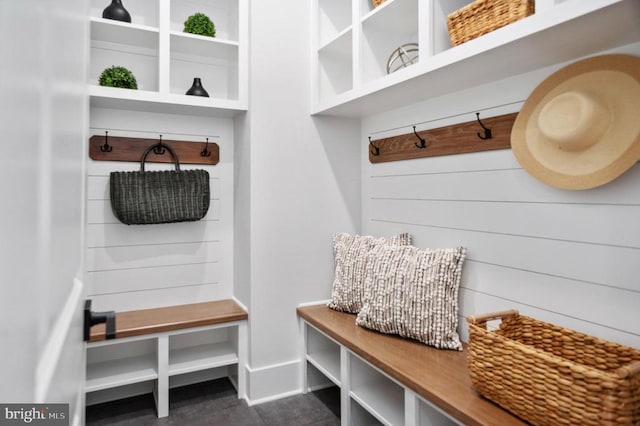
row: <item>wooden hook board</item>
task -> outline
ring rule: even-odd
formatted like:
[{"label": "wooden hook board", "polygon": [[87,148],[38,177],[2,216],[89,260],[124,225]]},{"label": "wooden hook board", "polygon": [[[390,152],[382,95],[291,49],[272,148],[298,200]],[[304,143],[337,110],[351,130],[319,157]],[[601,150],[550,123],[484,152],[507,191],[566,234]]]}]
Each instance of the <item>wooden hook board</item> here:
[{"label": "wooden hook board", "polygon": [[418,148],[415,143],[420,144],[419,140],[414,133],[405,134],[371,141],[379,150],[379,155],[373,155],[374,147],[367,143],[369,154],[370,163],[378,163],[447,155],[510,148],[510,141],[511,129],[518,113],[512,113],[488,118],[481,118],[483,124],[491,130],[492,138],[484,140],[479,138],[477,134],[483,135],[484,131],[477,120],[418,132],[421,138],[426,140],[427,148]]},{"label": "wooden hook board", "polygon": [[[151,145],[158,143],[160,139],[153,139],[122,137],[108,136],[108,144],[111,148],[111,152],[104,152],[100,149],[105,145],[105,135],[92,135],[89,141],[89,155],[91,159],[102,161],[121,161],[140,162],[144,150]],[[214,165],[219,162],[219,147],[217,143],[213,142],[208,143],[207,151],[212,154],[209,156],[202,156],[201,154],[205,148],[206,142],[198,142],[167,140],[162,139],[162,143],[171,146],[178,157],[181,164],[193,164]],[[166,163],[173,162],[171,155],[167,152],[161,155],[156,154],[152,151],[147,157],[147,162]]]}]

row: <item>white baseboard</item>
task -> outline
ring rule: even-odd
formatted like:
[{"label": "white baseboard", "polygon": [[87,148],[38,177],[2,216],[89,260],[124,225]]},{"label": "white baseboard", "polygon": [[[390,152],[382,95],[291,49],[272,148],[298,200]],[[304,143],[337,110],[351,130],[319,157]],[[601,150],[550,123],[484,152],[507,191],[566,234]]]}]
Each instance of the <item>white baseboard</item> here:
[{"label": "white baseboard", "polygon": [[252,368],[247,365],[247,401],[249,405],[254,405],[294,395],[301,393],[299,377],[300,371],[300,360],[295,360],[291,361],[258,368]]},{"label": "white baseboard", "polygon": [[248,405],[251,406],[259,405],[265,403],[297,395],[301,394],[301,390],[295,390],[288,392],[284,393],[270,396],[255,400],[251,400],[247,401]]}]

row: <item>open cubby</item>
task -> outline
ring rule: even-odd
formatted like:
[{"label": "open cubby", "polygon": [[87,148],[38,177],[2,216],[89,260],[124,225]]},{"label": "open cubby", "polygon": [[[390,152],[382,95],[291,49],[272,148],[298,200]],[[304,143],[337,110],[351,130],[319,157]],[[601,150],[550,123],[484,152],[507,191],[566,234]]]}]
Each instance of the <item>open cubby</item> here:
[{"label": "open cubby", "polygon": [[238,100],[239,91],[238,70],[238,44],[219,42],[214,39],[209,39],[205,37],[172,33],[171,38],[170,82],[170,93],[185,94],[192,84],[195,77],[201,78],[203,86],[211,98]]},{"label": "open cubby", "polygon": [[350,396],[376,418],[384,424],[391,425],[400,425],[404,424],[404,389],[355,355],[351,355],[350,360]]},{"label": "open cubby", "polygon": [[[505,76],[521,74],[640,41],[640,29],[635,18],[640,12],[640,3],[633,0],[604,0],[597,2],[578,0],[535,0],[535,14],[455,47],[451,44],[447,24],[449,14],[469,4],[472,0],[387,0],[374,9],[371,0],[313,0],[312,5],[313,92],[312,113],[361,117],[376,114],[450,92],[462,90],[494,81]],[[390,78],[386,72],[386,61],[396,48],[407,43],[419,43],[419,60],[406,69],[398,70]],[[341,56],[329,55],[329,47]],[[340,40],[348,32],[348,39]],[[599,32],[592,31],[597,24]],[[545,52],[534,55],[530,52]]]},{"label": "open cubby", "polygon": [[114,344],[104,346],[100,345],[87,348],[86,392],[92,392],[157,379],[158,375],[157,362],[157,349],[155,339],[146,339],[138,341]]},{"label": "open cubby", "polygon": [[360,404],[354,400],[350,400],[350,409],[351,421],[350,426],[369,426],[384,425],[379,420],[372,415],[364,408]]},{"label": "open cubby", "polygon": [[188,17],[198,12],[203,13],[209,17],[215,26],[215,39],[238,42],[239,38],[239,4],[238,0],[218,0],[214,1],[206,0],[171,0],[171,8],[170,12],[171,20],[170,27],[171,31],[182,32],[184,28],[184,23]]},{"label": "open cubby", "polygon": [[230,338],[230,334],[237,334],[237,326],[225,328],[178,334],[169,336],[169,361],[168,372],[169,376],[236,364],[238,363],[237,345]]},{"label": "open cubby", "polygon": [[433,26],[433,50],[435,54],[445,51],[452,48],[451,40],[449,35],[447,23],[447,16],[451,13],[465,6],[470,3],[468,0],[435,0],[433,10],[434,23]]},{"label": "open cubby", "polygon": [[421,398],[418,398],[418,417],[417,422],[418,426],[454,426],[459,424],[457,423],[437,409],[431,404],[425,401]]},{"label": "open cubby", "polygon": [[324,46],[330,41],[334,39],[340,34],[351,29],[352,23],[352,7],[350,1],[338,0],[318,0],[320,5],[318,20],[318,32],[319,46]]},{"label": "open cubby", "polygon": [[[132,72],[136,79],[138,90],[149,91],[158,91],[158,58],[157,48],[142,47],[131,45],[120,44],[102,41],[92,41],[91,46],[91,56],[89,76],[89,83],[95,85],[99,85],[99,77],[104,70],[112,66],[122,66],[128,69]],[[130,89],[113,89],[120,91],[125,91]]]},{"label": "open cubby", "polygon": [[328,337],[312,327],[307,327],[307,337],[306,360],[310,363],[334,383],[340,387],[340,346]]},{"label": "open cubby", "polygon": [[[123,5],[131,16],[131,24],[153,27],[157,28],[159,25],[159,5],[158,1],[150,0],[123,0]],[[105,8],[110,5],[111,0],[91,0],[90,5],[90,16],[93,18],[102,18],[102,14]],[[115,23],[119,21],[111,21]]]},{"label": "open cubby", "polygon": [[[214,110],[225,111],[233,114],[237,111],[246,110],[247,38],[248,25],[247,0],[125,0],[124,5],[133,18],[131,23],[102,19],[102,10],[109,4],[109,0],[91,0],[91,49],[89,77],[91,104],[116,108],[158,111],[164,106],[171,106],[191,112],[205,113]],[[138,83],[138,91],[114,90],[98,86],[98,77],[103,70],[113,65],[122,66],[132,70]],[[216,29],[215,37],[207,37],[183,32],[185,19],[197,12],[205,13],[213,21]],[[210,97],[206,98],[185,95],[196,77],[200,77]]]},{"label": "open cubby", "polygon": [[387,74],[387,61],[394,50],[403,45],[410,43],[418,43],[418,0],[388,0],[365,17],[362,22],[363,39],[362,76],[363,81],[367,82],[382,77]]},{"label": "open cubby", "polygon": [[346,31],[331,43],[318,52],[319,62],[319,86],[320,96],[334,96],[345,92],[353,88],[352,36],[352,31]]}]

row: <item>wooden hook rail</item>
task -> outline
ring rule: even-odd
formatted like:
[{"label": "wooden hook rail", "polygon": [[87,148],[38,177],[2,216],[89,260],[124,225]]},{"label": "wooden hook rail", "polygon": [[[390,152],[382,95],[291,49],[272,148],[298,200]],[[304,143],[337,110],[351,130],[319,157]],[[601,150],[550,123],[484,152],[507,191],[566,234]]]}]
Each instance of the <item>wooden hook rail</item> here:
[{"label": "wooden hook rail", "polygon": [[[122,161],[139,162],[145,149],[151,145],[158,143],[159,139],[136,138],[99,135],[92,135],[89,141],[89,155],[91,159],[102,161]],[[162,143],[171,146],[178,157],[181,164],[193,164],[214,165],[219,162],[219,145],[214,142],[199,142],[166,140],[162,139]],[[169,152],[159,155],[152,151],[147,158],[146,162],[169,163],[173,161]],[[211,154],[203,156],[203,152]]]},{"label": "wooden hook rail", "polygon": [[[433,129],[373,140],[367,145],[369,153],[369,162],[378,163],[473,152],[510,148],[510,141],[511,129],[518,113],[509,114],[482,119],[482,128],[477,119],[467,122]],[[478,135],[484,131],[484,127],[491,129],[491,138],[486,138]],[[427,143],[420,143],[423,139]]]}]

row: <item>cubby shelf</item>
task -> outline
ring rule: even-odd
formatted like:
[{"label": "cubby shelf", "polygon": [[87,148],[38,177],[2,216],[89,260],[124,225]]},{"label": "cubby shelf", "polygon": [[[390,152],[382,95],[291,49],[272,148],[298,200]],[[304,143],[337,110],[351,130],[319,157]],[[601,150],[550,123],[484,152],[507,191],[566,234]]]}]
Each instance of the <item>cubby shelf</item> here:
[{"label": "cubby shelf", "polygon": [[177,114],[208,116],[212,114],[221,117],[231,117],[246,110],[246,106],[238,101],[231,100],[207,98],[168,93],[160,93],[151,91],[122,89],[90,85],[89,87],[90,103],[92,107],[107,108]]},{"label": "cubby shelf", "polygon": [[[423,100],[604,51],[622,47],[640,41],[640,26],[636,24],[640,15],[640,2],[633,0],[536,0],[536,14],[455,47],[451,47],[446,26],[446,15],[472,0],[389,0],[373,10],[368,0],[352,0],[362,15],[353,19],[352,44],[348,49],[341,47],[342,52],[352,51],[352,64],[343,58],[341,68],[335,65],[335,59],[325,56],[327,34],[326,9],[333,10],[339,0],[316,0],[312,20],[313,39],[316,47],[312,67],[317,70],[313,78],[312,114],[323,114],[361,117],[386,111]],[[418,63],[389,75],[381,67],[397,45],[417,41],[420,46],[420,58]]]},{"label": "cubby shelf", "polygon": [[354,355],[351,355],[350,379],[351,389],[349,395],[357,402],[381,422],[386,425],[399,425],[404,424],[404,390],[384,375]]},{"label": "cubby shelf", "polygon": [[314,353],[313,355],[309,354],[306,356],[307,361],[313,365],[336,385],[340,387],[340,363],[339,352],[328,351]]},{"label": "cubby shelf", "polygon": [[306,360],[313,365],[336,385],[340,386],[340,348],[338,344],[334,342],[321,332],[313,328],[309,327],[307,331],[306,346]]},{"label": "cubby shelf", "polygon": [[230,365],[237,364],[238,360],[236,347],[230,342],[219,343],[207,344],[191,347],[173,350],[169,354],[169,363],[168,372],[169,376],[225,366]]},{"label": "cubby shelf", "polygon": [[[247,0],[223,0],[212,2],[205,0],[132,0],[126,3],[132,17],[132,24],[100,18],[102,3],[93,0],[91,11],[91,53],[89,79],[89,94],[92,107],[98,107],[168,113],[230,117],[247,110],[248,29]],[[102,70],[112,65],[124,66],[133,72],[138,82],[138,90],[121,90],[98,86],[98,78]],[[183,24],[187,17],[197,11],[205,13],[212,18],[216,27],[216,37],[206,37],[182,32]],[[196,77],[200,78],[210,97],[206,98],[185,95]]]},{"label": "cubby shelf", "polygon": [[155,354],[146,354],[122,359],[118,359],[90,364],[88,365],[85,392],[91,392],[157,379],[158,375],[156,366],[157,362]]},{"label": "cubby shelf", "polygon": [[156,27],[125,23],[101,18],[91,17],[91,40],[136,46],[152,49],[157,49],[158,45],[159,29]]}]

